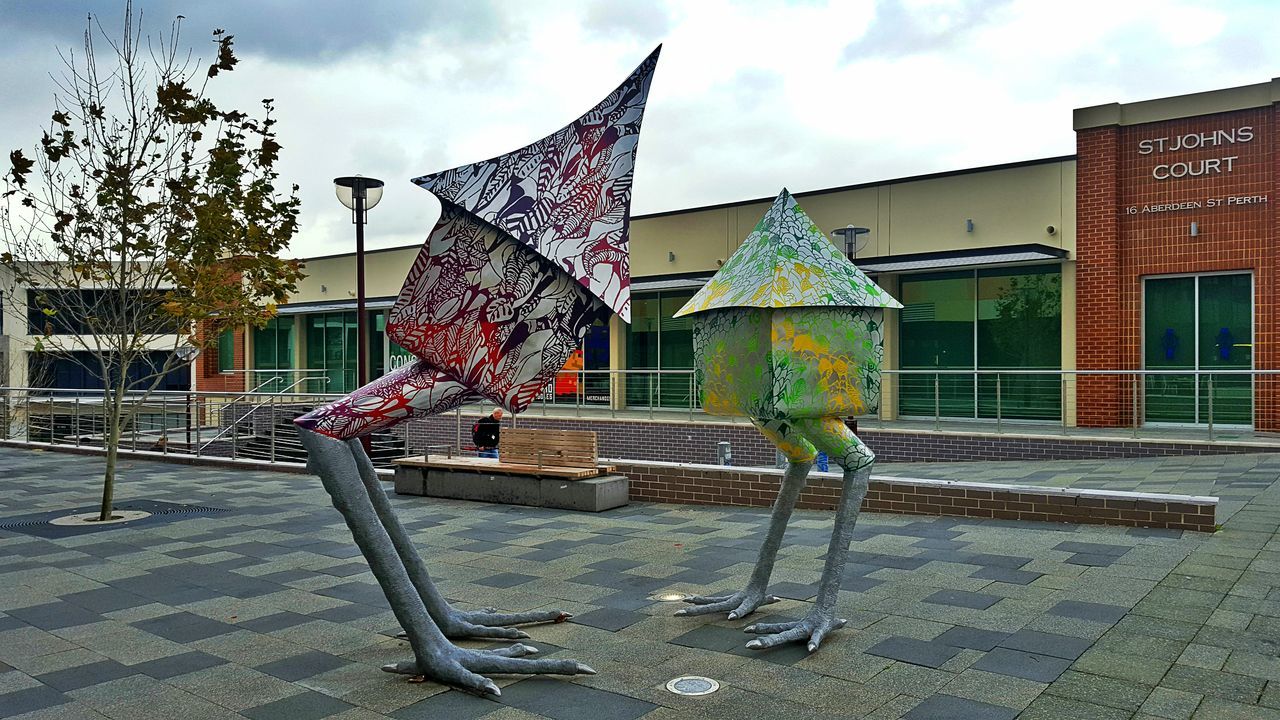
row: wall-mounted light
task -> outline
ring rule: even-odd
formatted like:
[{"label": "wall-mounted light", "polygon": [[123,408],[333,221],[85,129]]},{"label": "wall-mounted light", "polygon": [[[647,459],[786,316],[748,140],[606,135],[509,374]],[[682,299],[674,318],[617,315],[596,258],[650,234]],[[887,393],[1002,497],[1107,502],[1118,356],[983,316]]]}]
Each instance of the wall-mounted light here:
[{"label": "wall-mounted light", "polygon": [[965,219],[965,231],[968,233],[972,233],[974,230],[974,223],[972,219]]},{"label": "wall-mounted light", "polygon": [[1046,227],[1046,233],[1049,235],[1053,235],[1056,233],[1056,229],[1054,225],[1050,225]]},{"label": "wall-mounted light", "polygon": [[668,256],[668,261],[670,262],[674,262],[676,258],[675,254],[673,251],[669,251]]},{"label": "wall-mounted light", "polygon": [[1199,232],[1198,222],[1193,221],[1190,225],[1190,236],[1194,237],[1198,236]]}]

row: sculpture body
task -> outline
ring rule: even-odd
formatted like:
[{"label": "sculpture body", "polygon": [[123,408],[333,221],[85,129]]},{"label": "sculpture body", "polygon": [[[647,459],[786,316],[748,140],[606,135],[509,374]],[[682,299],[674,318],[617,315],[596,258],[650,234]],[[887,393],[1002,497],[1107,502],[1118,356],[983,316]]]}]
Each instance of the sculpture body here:
[{"label": "sculpture body", "polygon": [[418,178],[414,182],[439,197],[443,211],[412,268],[388,318],[387,335],[416,356],[417,360],[295,420],[311,469],[321,478],[384,592],[413,649],[414,659],[384,667],[387,671],[416,675],[474,691],[501,694],[484,673],[594,673],[574,660],[533,660],[520,657],[536,650],[521,643],[495,651],[465,651],[447,638],[524,638],[525,633],[502,625],[565,620],[569,614],[554,610],[509,614],[458,611],[439,593],[414,545],[395,515],[358,438],[417,416],[445,412],[482,399],[516,413],[526,408],[563,365],[593,322],[615,312],[629,319],[628,221],[632,170],[643,111],[659,47],[612,94],[572,124],[534,144],[494,159]]},{"label": "sculpture body", "polygon": [[850,539],[867,486],[875,455],[845,425],[842,418],[878,408],[879,372],[883,354],[883,308],[902,306],[836,251],[785,189],[737,252],[676,316],[696,313],[694,324],[695,362],[704,409],[710,414],[747,417],[789,460],[753,574],[745,590],[729,596],[690,598],[694,606],[678,612],[684,616],[726,612],[734,620],[778,599],[764,594],[785,528],[819,449],[844,469],[842,494],[814,610],[800,622],[750,625],[746,631],[765,635],[747,645],[757,649],[804,639],[812,652],[828,633],[844,624],[834,613]]}]

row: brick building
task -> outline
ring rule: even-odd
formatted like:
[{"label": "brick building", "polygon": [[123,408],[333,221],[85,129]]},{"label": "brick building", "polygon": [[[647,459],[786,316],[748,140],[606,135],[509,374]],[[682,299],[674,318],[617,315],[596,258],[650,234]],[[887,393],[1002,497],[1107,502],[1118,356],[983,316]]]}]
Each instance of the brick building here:
[{"label": "brick building", "polygon": [[1223,370],[1277,369],[1276,304],[1276,118],[1280,81],[1127,105],[1113,104],[1077,110],[1077,242],[1076,246],[1077,366],[1081,369],[1128,369],[1167,372],[1140,379],[1108,377],[1082,379],[1076,398],[1080,425],[1128,425],[1136,406],[1140,422],[1207,423],[1212,409],[1214,422],[1278,430],[1276,384],[1270,377],[1227,374]]}]

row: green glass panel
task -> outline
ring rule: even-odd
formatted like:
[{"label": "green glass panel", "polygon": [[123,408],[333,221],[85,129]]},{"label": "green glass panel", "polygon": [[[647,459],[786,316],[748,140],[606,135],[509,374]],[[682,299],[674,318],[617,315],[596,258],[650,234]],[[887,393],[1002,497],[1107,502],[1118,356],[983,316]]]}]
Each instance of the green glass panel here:
[{"label": "green glass panel", "polygon": [[[1061,274],[1059,266],[1045,266],[979,270],[977,282],[977,362],[980,369],[1059,369],[1061,365]],[[979,417],[992,418],[997,417],[997,399],[1001,417],[1015,419],[1058,420],[1061,416],[1061,393],[1060,378],[1056,373],[1036,374],[985,375],[979,376],[978,411]]]},{"label": "green glass panel", "polygon": [[[1199,337],[1198,360],[1201,371],[1219,369],[1245,370],[1253,368],[1252,303],[1252,277],[1246,274],[1203,276],[1199,278]],[[1244,425],[1252,425],[1252,381],[1249,375],[1212,375],[1212,418],[1214,423]],[[1199,422],[1209,422],[1210,375],[1201,374]]]},{"label": "green glass panel", "polygon": [[[937,369],[974,369],[975,295],[975,277],[972,271],[929,273],[902,278],[900,299],[904,306],[900,313],[900,367],[904,370]],[[901,377],[898,411],[905,416],[933,416],[936,409],[943,417],[974,417],[974,377],[966,374],[945,374],[931,375],[908,374]]]},{"label": "green glass panel", "polygon": [[[658,338],[660,319],[660,297],[656,294],[642,296],[634,296],[632,303],[632,321],[627,330],[627,368],[631,370],[658,369]],[[626,385],[626,401],[628,405],[647,406],[656,401],[657,384],[653,382],[653,376],[640,373],[629,373]]]},{"label": "green glass panel", "polygon": [[[1144,306],[1144,368],[1163,370],[1195,369],[1196,363],[1195,290],[1196,278],[1191,277],[1149,279],[1145,281]],[[1154,375],[1145,377],[1145,419],[1149,422],[1168,422],[1191,423],[1196,421],[1196,385],[1194,372],[1183,375]]]},{"label": "green glass panel", "polygon": [[359,345],[359,338],[356,312],[343,313],[344,331],[345,335],[344,342],[344,352],[340,366],[344,369],[342,393],[350,392],[356,389],[359,385],[356,374],[357,366],[357,356]]},{"label": "green glass panel", "polygon": [[234,329],[227,329],[220,334],[218,342],[218,362],[219,372],[226,372],[234,369]]},{"label": "green glass panel", "polygon": [[[341,369],[345,351],[344,345],[343,318],[343,313],[329,313],[324,315],[325,331],[325,339],[324,362],[322,366],[328,369],[332,368]],[[338,385],[332,386],[331,391],[337,392],[341,386],[339,378]]]},{"label": "green glass panel", "polygon": [[385,338],[385,315],[382,310],[368,311],[367,318],[369,339],[368,356],[370,380],[381,376],[387,371],[384,365],[384,343],[388,342]]},{"label": "green glass panel", "polygon": [[[664,293],[660,297],[660,350],[659,367],[664,370],[691,370],[694,366],[693,341],[693,315],[688,315],[678,318],[672,316],[692,298],[693,292]],[[661,376],[659,382],[659,405],[665,407],[687,408],[696,400],[693,396],[692,373],[686,374],[666,374]]]},{"label": "green glass panel", "polygon": [[[323,314],[312,314],[305,317],[306,337],[305,367],[312,371],[325,369],[325,320]],[[307,385],[307,391],[326,391],[324,384],[317,381],[309,381]],[[307,377],[315,377],[316,373],[310,372]]]}]

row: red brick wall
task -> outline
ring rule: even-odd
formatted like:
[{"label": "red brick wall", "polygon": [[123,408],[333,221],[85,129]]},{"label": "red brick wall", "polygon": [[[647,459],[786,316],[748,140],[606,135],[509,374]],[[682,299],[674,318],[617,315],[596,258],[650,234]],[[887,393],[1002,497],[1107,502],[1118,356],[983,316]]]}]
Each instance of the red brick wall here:
[{"label": "red brick wall", "polygon": [[[1102,524],[1135,527],[1150,527],[1213,532],[1217,503],[1115,493],[1095,493],[1088,490],[1067,490],[957,483],[941,484],[907,480],[873,479],[861,509],[871,512],[955,516],[990,519]],[[780,488],[780,473],[747,468],[727,468],[663,464],[625,463],[615,468],[630,479],[629,497],[633,500],[692,504],[770,507]],[[813,473],[796,503],[799,509],[834,510],[842,491],[839,477]]]},{"label": "red brick wall", "polygon": [[[1250,270],[1254,277],[1254,366],[1259,369],[1277,368],[1275,289],[1277,253],[1273,243],[1278,236],[1275,118],[1280,110],[1274,106],[1140,125],[1085,129],[1077,133],[1077,366],[1081,369],[1140,369],[1142,365],[1142,278],[1156,275]],[[1132,423],[1132,380],[1080,377],[1076,413],[1079,425],[1098,427]],[[1254,136],[1250,141],[1165,152],[1139,153],[1141,140],[1236,129],[1251,125]],[[1198,162],[1234,156],[1232,172],[1161,180],[1152,176],[1157,165],[1173,162]],[[1280,429],[1275,381],[1259,381],[1254,403],[1258,429]],[[1207,199],[1266,195],[1268,202],[1256,205],[1208,207]],[[1160,212],[1143,212],[1146,207],[1200,201],[1201,207]],[[1199,224],[1199,235],[1191,238],[1188,228],[1193,220]]]},{"label": "red brick wall", "polygon": [[[244,392],[245,375],[241,373],[223,374],[219,372],[219,353],[216,339],[211,339],[212,344],[205,347],[195,364],[195,390],[211,392]],[[245,333],[242,327],[234,331],[234,356],[233,367],[238,370],[246,369]],[[205,333],[211,332],[211,323],[203,323],[199,332],[202,341],[209,336]]]}]

